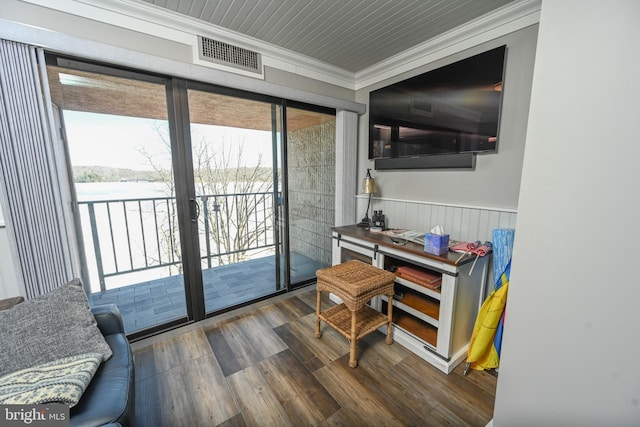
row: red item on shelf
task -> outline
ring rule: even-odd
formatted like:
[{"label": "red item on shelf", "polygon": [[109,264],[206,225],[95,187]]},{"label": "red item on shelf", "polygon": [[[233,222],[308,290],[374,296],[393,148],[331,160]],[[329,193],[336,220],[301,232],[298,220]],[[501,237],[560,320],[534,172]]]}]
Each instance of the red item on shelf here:
[{"label": "red item on shelf", "polygon": [[442,277],[439,275],[428,273],[422,270],[415,268],[407,266],[397,267],[397,274],[402,278],[416,283],[422,286],[432,289],[438,289],[441,285]]}]

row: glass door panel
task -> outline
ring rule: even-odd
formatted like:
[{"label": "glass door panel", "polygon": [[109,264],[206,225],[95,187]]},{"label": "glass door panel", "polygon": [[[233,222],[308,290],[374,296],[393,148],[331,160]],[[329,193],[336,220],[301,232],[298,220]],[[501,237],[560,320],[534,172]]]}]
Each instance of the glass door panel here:
[{"label": "glass door panel", "polygon": [[[73,175],[82,258],[82,277],[91,305],[116,303],[122,313],[127,334],[137,337],[171,326],[263,298],[315,279],[315,270],[331,264],[331,227],[334,221],[335,159],[335,115],[303,108],[285,108],[282,100],[176,79],[164,78],[51,56],[48,69],[52,101],[58,108]],[[286,121],[287,134],[281,133]]]},{"label": "glass door panel", "polygon": [[153,77],[125,78],[96,72],[50,65],[48,70],[52,101],[61,111],[77,199],[83,249],[83,281],[91,306],[116,302],[122,314],[126,332],[129,334],[173,321],[186,320],[187,314],[171,152],[168,129],[165,80]]},{"label": "glass door panel", "polygon": [[335,115],[328,114],[293,108],[287,108],[287,187],[288,205],[289,261],[290,280],[292,287],[315,279],[317,269],[331,265],[331,229],[335,220],[335,148],[336,124]]},{"label": "glass door panel", "polygon": [[188,96],[192,152],[196,197],[200,206],[199,237],[206,312],[217,311],[272,294],[283,289],[281,276],[276,268],[279,263],[279,239],[276,226],[279,203],[279,173],[278,158],[280,107],[272,103],[214,93],[198,88],[188,89]]}]

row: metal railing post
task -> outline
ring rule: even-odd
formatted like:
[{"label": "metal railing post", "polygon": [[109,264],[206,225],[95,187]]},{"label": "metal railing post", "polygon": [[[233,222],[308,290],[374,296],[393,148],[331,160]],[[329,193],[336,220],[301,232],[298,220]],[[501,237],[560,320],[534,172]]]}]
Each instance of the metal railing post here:
[{"label": "metal railing post", "polygon": [[99,279],[100,288],[101,292],[105,292],[106,288],[104,273],[103,269],[101,252],[97,227],[93,202],[88,202],[88,208],[91,227],[93,243]]},{"label": "metal railing post", "polygon": [[209,269],[212,268],[211,259],[210,243],[210,239],[209,235],[210,233],[210,229],[208,211],[208,196],[204,195],[201,198],[203,208],[204,224],[205,240],[207,259],[207,265]]}]

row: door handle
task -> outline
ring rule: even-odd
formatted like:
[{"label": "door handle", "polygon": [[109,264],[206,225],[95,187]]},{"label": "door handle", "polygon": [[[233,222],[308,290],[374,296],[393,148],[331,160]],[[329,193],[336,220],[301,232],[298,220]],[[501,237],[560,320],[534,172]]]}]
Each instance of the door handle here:
[{"label": "door handle", "polygon": [[196,223],[200,215],[200,206],[196,200],[197,199],[191,198],[189,200],[192,206],[191,213],[192,211],[191,221],[192,223]]}]

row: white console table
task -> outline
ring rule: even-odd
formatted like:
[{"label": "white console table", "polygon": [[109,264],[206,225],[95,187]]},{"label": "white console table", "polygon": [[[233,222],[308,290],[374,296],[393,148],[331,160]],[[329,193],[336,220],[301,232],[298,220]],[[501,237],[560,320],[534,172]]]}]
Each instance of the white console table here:
[{"label": "white console table", "polygon": [[[399,267],[410,267],[442,278],[440,289],[431,289],[401,277],[396,278],[394,286],[393,310],[394,340],[447,374],[466,358],[468,345],[480,304],[485,293],[489,256],[480,257],[469,276],[475,256],[465,256],[459,263],[460,254],[451,252],[442,256],[437,256],[425,253],[422,246],[411,242],[403,246],[395,245],[388,236],[354,226],[332,228],[333,239],[332,263],[336,265],[355,258],[386,270],[394,270]],[[370,305],[385,314],[389,302],[386,296],[373,298]]]}]

